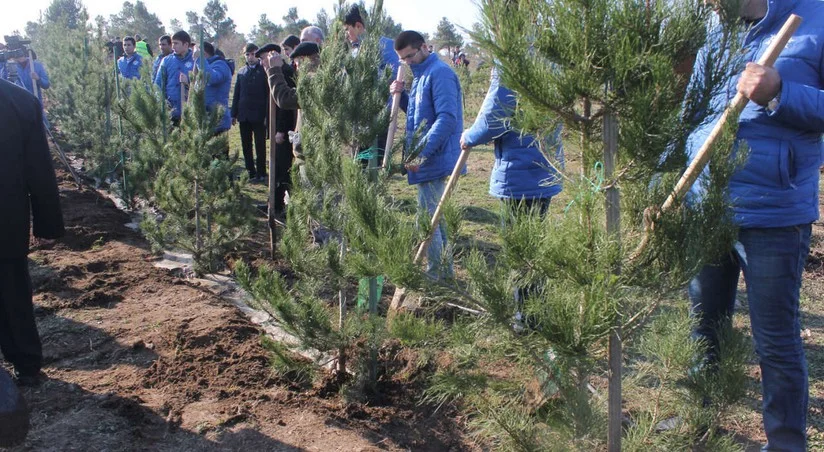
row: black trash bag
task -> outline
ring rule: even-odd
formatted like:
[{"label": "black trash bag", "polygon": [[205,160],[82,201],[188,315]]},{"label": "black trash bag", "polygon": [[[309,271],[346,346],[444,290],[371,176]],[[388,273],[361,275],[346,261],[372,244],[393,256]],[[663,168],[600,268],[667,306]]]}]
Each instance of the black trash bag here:
[{"label": "black trash bag", "polygon": [[12,447],[18,445],[24,441],[28,432],[30,423],[29,416],[29,409],[22,394],[11,377],[4,369],[0,368],[0,448]]}]

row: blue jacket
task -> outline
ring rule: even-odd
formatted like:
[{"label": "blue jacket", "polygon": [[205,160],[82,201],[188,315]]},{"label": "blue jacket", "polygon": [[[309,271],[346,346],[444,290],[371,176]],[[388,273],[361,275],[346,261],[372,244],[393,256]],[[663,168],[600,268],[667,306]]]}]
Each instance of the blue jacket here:
[{"label": "blue jacket", "polygon": [[[509,121],[516,104],[515,94],[501,84],[497,70],[492,70],[490,87],[473,125],[463,133],[464,143],[471,147],[486,143],[494,140],[495,163],[490,178],[490,195],[500,198],[519,199],[546,198],[558,194],[562,188],[560,178],[539,149],[534,136],[523,134],[511,128]],[[563,145],[561,139],[561,129],[560,125],[546,145],[547,149],[554,150],[557,160],[561,161],[563,157]]]},{"label": "blue jacket", "polygon": [[180,118],[180,107],[181,107],[179,74],[183,73],[188,74],[194,67],[191,49],[187,54],[182,58],[173,53],[167,56],[162,60],[154,80],[156,85],[162,88],[165,79],[166,94],[166,98],[172,106],[171,118]]},{"label": "blue jacket", "polygon": [[[719,111],[735,96],[737,84],[744,62],[758,59],[791,13],[800,15],[804,20],[774,65],[782,79],[779,107],[773,112],[750,101],[740,116],[737,138],[744,141],[749,148],[749,160],[733,175],[728,189],[736,224],[748,228],[783,227],[810,223],[818,219],[819,166],[822,162],[822,134],[824,130],[824,32],[824,2],[816,0],[769,0],[767,14],[743,38],[745,49],[741,65],[725,86],[711,101],[713,111]],[[718,118],[714,116],[692,132],[687,141],[687,151],[691,159],[705,140]],[[693,81],[702,79],[702,62],[707,49],[702,49],[697,58],[693,76]],[[701,189],[696,182],[692,193],[700,195]],[[711,39],[707,45],[717,45],[717,39]]]},{"label": "blue jacket", "polygon": [[117,62],[117,67],[120,74],[127,79],[140,79],[140,69],[142,65],[142,58],[139,54],[135,53],[129,58],[125,55],[119,58]]},{"label": "blue jacket", "polygon": [[165,57],[165,56],[161,54],[154,60],[152,70],[152,81],[154,81],[158,72],[158,70],[162,61]]},{"label": "blue jacket", "polygon": [[[216,129],[216,133],[231,129],[231,118],[229,104],[229,94],[232,82],[232,72],[227,62],[221,57],[216,55],[207,59],[204,63],[204,73],[206,81],[205,96],[205,101],[207,110],[214,112],[219,105],[223,107],[221,118]],[[199,67],[200,61],[194,63]]]},{"label": "blue jacket", "polygon": [[401,107],[407,112],[406,135],[407,150],[412,149],[412,140],[418,127],[425,124],[420,144],[422,150],[419,156],[423,161],[416,172],[408,172],[408,184],[414,184],[439,179],[450,175],[460,155],[460,138],[463,127],[463,119],[460,83],[452,68],[440,60],[436,54],[432,53],[420,64],[410,65],[414,79],[406,106],[402,100]]},{"label": "blue jacket", "polygon": [[[24,66],[18,63],[14,63],[16,67],[19,81],[16,84],[23,87],[38,98],[42,102],[42,93],[33,87],[31,73],[31,65],[27,64]],[[43,89],[48,89],[50,86],[49,78],[43,65],[38,60],[34,60],[34,69],[40,78],[36,85]],[[0,65],[0,78],[8,80],[9,73],[8,75],[5,65]]]}]

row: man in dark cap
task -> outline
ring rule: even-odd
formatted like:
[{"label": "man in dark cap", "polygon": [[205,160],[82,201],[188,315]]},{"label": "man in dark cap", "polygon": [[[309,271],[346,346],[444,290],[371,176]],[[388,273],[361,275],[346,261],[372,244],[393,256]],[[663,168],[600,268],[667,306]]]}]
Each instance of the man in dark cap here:
[{"label": "man in dark cap", "polygon": [[54,239],[63,235],[64,228],[56,180],[43,124],[43,113],[39,101],[25,90],[5,81],[0,80],[0,119],[0,136],[4,137],[0,150],[0,208],[5,218],[0,224],[0,349],[5,359],[13,365],[18,385],[35,386],[41,380],[42,350],[34,316],[27,255],[29,251],[30,229],[31,225],[35,236],[44,239]]},{"label": "man in dark cap", "polygon": [[[245,46],[246,65],[238,70],[231,109],[232,125],[239,123],[242,149],[246,169],[251,181],[265,181],[266,172],[266,121],[268,117],[268,94],[269,90],[266,72],[261,65],[256,53],[259,49],[257,45],[250,43]],[[252,141],[254,137],[255,156],[252,152]]]},{"label": "man in dark cap", "polygon": [[[268,57],[264,57],[261,61],[268,74],[271,93],[280,111],[299,109],[297,93],[294,83],[290,86],[285,75],[288,65],[285,65],[279,52],[269,52]],[[304,70],[311,73],[320,61],[320,50],[318,45],[312,42],[302,42],[295,48],[290,57],[299,70]],[[299,164],[302,164],[302,151],[297,143],[293,148],[293,153]],[[300,127],[300,118],[298,114],[295,124],[294,131],[299,133]]]}]

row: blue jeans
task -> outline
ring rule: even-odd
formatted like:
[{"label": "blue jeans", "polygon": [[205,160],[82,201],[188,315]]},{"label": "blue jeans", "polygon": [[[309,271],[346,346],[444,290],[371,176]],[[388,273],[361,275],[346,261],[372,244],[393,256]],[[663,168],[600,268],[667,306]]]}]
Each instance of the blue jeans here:
[{"label": "blue jeans", "polygon": [[728,321],[733,313],[739,272],[743,271],[746,284],[753,337],[762,372],[762,410],[764,426],[768,442],[763,450],[804,451],[806,447],[806,417],[808,402],[808,370],[800,334],[799,298],[803,268],[810,247],[811,225],[776,228],[741,229],[732,251],[718,266],[707,266],[690,282],[689,293],[694,313],[700,317],[696,334],[706,338],[710,346],[711,359],[717,349],[716,327],[721,322]]},{"label": "blue jeans", "polygon": [[[452,277],[453,273],[453,267],[451,258],[448,258],[446,264],[442,263],[442,254],[447,245],[447,231],[444,219],[442,218],[434,232],[433,237],[427,250],[427,275],[437,280],[443,277]],[[445,190],[446,178],[443,178],[424,182],[417,184],[418,192],[418,209],[425,209],[431,217],[434,213],[441,198]]]}]

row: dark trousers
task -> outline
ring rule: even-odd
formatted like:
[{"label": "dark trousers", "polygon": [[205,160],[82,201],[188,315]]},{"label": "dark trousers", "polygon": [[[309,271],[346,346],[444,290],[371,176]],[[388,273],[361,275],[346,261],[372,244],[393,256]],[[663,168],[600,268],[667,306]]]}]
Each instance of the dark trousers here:
[{"label": "dark trousers", "polygon": [[17,372],[26,375],[32,375],[40,371],[42,362],[42,348],[36,325],[33,311],[31,282],[28,270],[28,260],[26,256],[19,258],[0,259],[0,350],[7,361],[13,364]]},{"label": "dark trousers", "polygon": [[292,144],[287,140],[281,144],[276,144],[275,151],[275,175],[276,179],[275,202],[275,210],[282,211],[285,207],[284,199],[286,191],[290,189],[291,185],[291,168],[293,161],[293,149]]},{"label": "dark trousers", "polygon": [[[529,214],[538,214],[542,218],[546,217],[551,201],[551,197],[543,198],[521,198],[523,199],[507,198],[501,200],[504,205],[502,223],[502,227],[506,228],[514,222],[517,217]],[[515,299],[517,312],[523,312],[525,300],[539,289],[536,285],[531,284],[525,287],[518,287],[515,291]]]},{"label": "dark trousers", "polygon": [[[248,122],[240,122],[240,133],[242,149],[246,168],[250,177],[259,176],[265,176],[267,173],[266,164],[266,124],[263,122],[258,123]],[[254,136],[255,153],[253,157],[252,151],[252,142]]]}]

